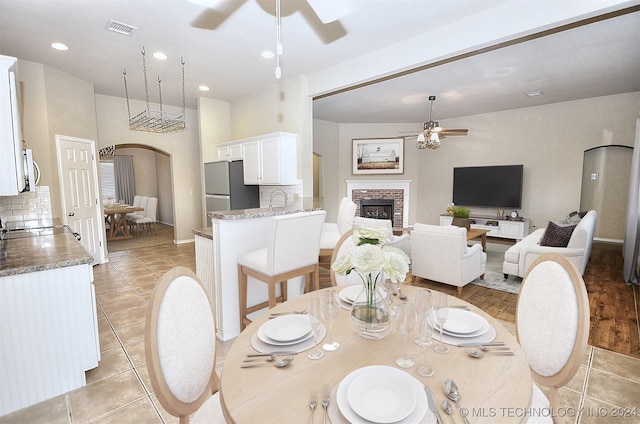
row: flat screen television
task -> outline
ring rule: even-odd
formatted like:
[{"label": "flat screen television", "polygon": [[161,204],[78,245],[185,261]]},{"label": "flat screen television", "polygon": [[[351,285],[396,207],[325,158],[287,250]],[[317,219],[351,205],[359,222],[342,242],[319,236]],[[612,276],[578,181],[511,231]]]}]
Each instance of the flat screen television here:
[{"label": "flat screen television", "polygon": [[500,166],[454,167],[453,188],[453,203],[460,206],[521,208],[523,177],[523,165],[505,165]]}]

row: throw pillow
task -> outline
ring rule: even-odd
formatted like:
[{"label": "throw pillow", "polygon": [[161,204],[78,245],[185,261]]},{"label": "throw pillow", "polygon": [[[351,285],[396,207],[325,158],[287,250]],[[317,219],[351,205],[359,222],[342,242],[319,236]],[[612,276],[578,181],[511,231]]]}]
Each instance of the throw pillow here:
[{"label": "throw pillow", "polygon": [[557,224],[550,220],[549,223],[541,240],[540,244],[541,246],[560,247],[565,247],[567,246],[573,231],[577,225],[572,225],[562,226]]},{"label": "throw pillow", "polygon": [[569,225],[574,225],[579,223],[581,219],[586,213],[585,211],[584,213],[580,212],[574,211],[562,218],[558,221],[560,224]]}]

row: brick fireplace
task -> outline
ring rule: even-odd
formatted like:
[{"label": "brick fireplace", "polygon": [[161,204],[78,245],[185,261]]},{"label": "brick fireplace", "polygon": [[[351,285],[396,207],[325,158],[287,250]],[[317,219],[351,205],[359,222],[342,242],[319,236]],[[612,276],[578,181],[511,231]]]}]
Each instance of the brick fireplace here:
[{"label": "brick fireplace", "polygon": [[356,211],[356,216],[362,216],[376,218],[391,219],[393,224],[394,229],[399,231],[408,226],[409,194],[409,188],[410,180],[346,180],[347,186],[347,197],[357,204]]}]

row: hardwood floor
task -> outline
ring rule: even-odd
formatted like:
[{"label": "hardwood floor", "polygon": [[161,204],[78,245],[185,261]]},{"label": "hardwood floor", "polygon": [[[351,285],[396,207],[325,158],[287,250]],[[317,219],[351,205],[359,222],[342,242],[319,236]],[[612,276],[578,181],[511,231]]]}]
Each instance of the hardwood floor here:
[{"label": "hardwood floor", "polygon": [[[622,255],[622,246],[618,244],[594,243],[589,262],[583,277],[589,298],[591,320],[589,344],[598,347],[634,357],[640,358],[639,287],[627,285],[623,280],[622,271],[623,264]],[[517,295],[473,285],[466,285],[461,298],[477,306],[496,318],[514,323],[517,299]],[[457,296],[457,289],[451,286],[417,278],[412,284],[440,291]]]}]

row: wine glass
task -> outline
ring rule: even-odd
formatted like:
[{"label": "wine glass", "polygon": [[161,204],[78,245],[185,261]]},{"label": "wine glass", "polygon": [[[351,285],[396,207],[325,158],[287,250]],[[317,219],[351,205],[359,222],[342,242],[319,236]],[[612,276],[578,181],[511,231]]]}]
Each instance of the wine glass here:
[{"label": "wine glass", "polygon": [[339,343],[333,340],[332,329],[332,323],[338,316],[340,309],[338,294],[335,290],[330,290],[330,291],[323,293],[321,300],[321,312],[323,319],[329,323],[328,341],[321,347],[327,351],[333,351],[339,348]]},{"label": "wine glass", "polygon": [[[431,309],[433,305],[432,296],[431,291],[427,289],[420,289],[416,291],[415,300],[416,312],[418,319],[418,326],[423,320],[423,318],[426,311]],[[417,337],[414,341],[414,343],[421,347],[425,347],[421,337]]]},{"label": "wine glass", "polygon": [[325,354],[322,350],[318,348],[318,343],[317,338],[320,325],[321,313],[322,308],[321,304],[322,298],[314,297],[309,300],[308,310],[308,314],[313,333],[314,345],[314,349],[307,354],[308,358],[313,359],[319,359]]},{"label": "wine glass", "polygon": [[383,279],[382,283],[382,287],[384,291],[386,294],[386,296],[384,300],[387,305],[389,305],[393,302],[392,297],[393,291],[394,293],[394,288],[395,284],[390,279],[386,278],[388,279]]},{"label": "wine glass", "polygon": [[440,335],[440,343],[433,348],[435,352],[444,354],[449,352],[449,348],[443,343],[443,328],[447,318],[449,308],[448,307],[448,295],[444,293],[438,293],[435,297],[434,312],[434,316],[435,320],[439,327]]},{"label": "wine glass", "polygon": [[417,318],[416,315],[415,306],[412,302],[400,303],[394,307],[394,319],[396,328],[400,334],[402,334],[404,339],[403,344],[404,345],[403,354],[395,359],[396,364],[404,368],[410,368],[416,363],[412,358],[407,355],[407,346],[408,336],[415,330]]},{"label": "wine glass", "polygon": [[427,377],[434,375],[434,369],[427,365],[427,349],[432,343],[433,329],[429,321],[429,317],[432,312],[433,307],[431,303],[419,317],[419,340],[421,341],[424,352],[424,359],[422,365],[418,366],[417,373],[422,376]]}]

